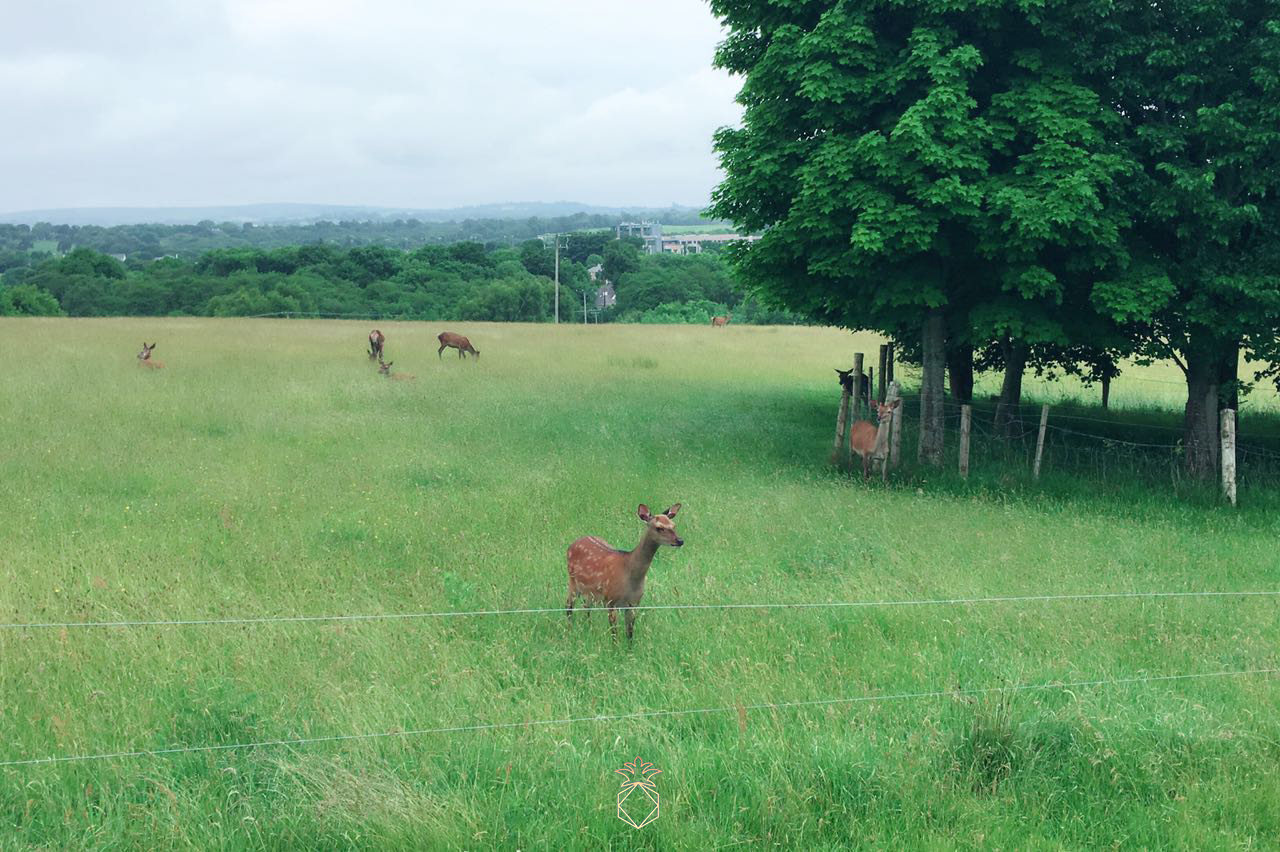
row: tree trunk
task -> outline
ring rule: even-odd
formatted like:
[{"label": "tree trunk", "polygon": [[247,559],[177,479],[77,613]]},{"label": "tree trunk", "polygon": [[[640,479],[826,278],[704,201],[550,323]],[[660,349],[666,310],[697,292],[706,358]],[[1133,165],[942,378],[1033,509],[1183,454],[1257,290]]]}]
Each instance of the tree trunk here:
[{"label": "tree trunk", "polygon": [[1185,408],[1184,427],[1184,441],[1187,473],[1196,478],[1207,479],[1216,475],[1218,467],[1219,421],[1219,365],[1209,352],[1198,352],[1186,354],[1188,396]]},{"label": "tree trunk", "polygon": [[972,344],[958,344],[947,347],[947,369],[950,379],[952,399],[961,404],[969,404],[972,400],[974,377],[973,361],[974,357],[974,352]]},{"label": "tree trunk", "polygon": [[1109,401],[1111,378],[1109,375],[1105,375],[1101,378],[1102,394],[1102,398],[1101,402],[1103,410],[1107,410],[1109,407]]},{"label": "tree trunk", "polygon": [[923,372],[921,391],[921,417],[918,447],[918,461],[922,464],[941,466],[943,459],[944,428],[943,409],[943,392],[946,358],[946,324],[942,309],[935,308],[930,310],[923,324],[922,358]]},{"label": "tree trunk", "polygon": [[1020,431],[1018,418],[1023,376],[1028,352],[1026,343],[1006,339],[1002,344],[1005,364],[1005,373],[996,413],[995,426],[997,432],[1011,438]]}]

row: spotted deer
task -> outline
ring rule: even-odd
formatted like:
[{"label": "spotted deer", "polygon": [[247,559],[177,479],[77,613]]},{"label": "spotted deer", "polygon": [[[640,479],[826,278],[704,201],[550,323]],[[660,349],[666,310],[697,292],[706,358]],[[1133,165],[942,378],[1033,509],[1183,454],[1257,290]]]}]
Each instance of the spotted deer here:
[{"label": "spotted deer", "polygon": [[438,350],[438,356],[442,358],[442,353],[445,348],[454,348],[458,350],[458,354],[460,358],[464,358],[468,352],[474,355],[478,361],[480,352],[474,348],[467,337],[451,332],[445,332],[438,335],[440,346]]},{"label": "spotted deer", "polygon": [[882,404],[872,401],[872,406],[877,411],[878,424],[860,420],[850,425],[849,440],[851,450],[862,457],[864,480],[869,478],[870,463],[876,459],[884,465],[893,411],[901,404],[901,399],[895,399],[892,403]]},{"label": "spotted deer", "polygon": [[624,608],[626,633],[629,640],[634,636],[635,608],[643,596],[645,579],[658,548],[663,545],[682,547],[685,541],[677,534],[673,519],[682,505],[677,502],[664,512],[654,515],[644,503],[638,506],[637,515],[646,526],[638,545],[631,551],[616,550],[602,539],[594,536],[582,537],[572,543],[567,552],[568,576],[568,597],[566,603],[566,615],[572,627],[574,603],[581,596],[590,601],[602,601],[608,608],[610,626],[615,642],[617,638],[617,608]]},{"label": "spotted deer", "polygon": [[412,380],[416,379],[416,376],[409,374],[396,372],[392,373],[390,368],[395,362],[384,362],[379,359],[379,374],[387,377],[390,379],[399,381]]},{"label": "spotted deer", "polygon": [[731,320],[731,312],[725,315],[712,317],[711,322],[711,327],[722,327],[727,325]]},{"label": "spotted deer", "polygon": [[375,329],[369,333],[369,356],[370,360],[382,360],[385,337],[379,330]]},{"label": "spotted deer", "polygon": [[164,367],[163,362],[150,360],[152,352],[156,346],[155,342],[148,346],[144,341],[142,350],[138,353],[137,357],[139,366],[155,369],[159,369]]}]

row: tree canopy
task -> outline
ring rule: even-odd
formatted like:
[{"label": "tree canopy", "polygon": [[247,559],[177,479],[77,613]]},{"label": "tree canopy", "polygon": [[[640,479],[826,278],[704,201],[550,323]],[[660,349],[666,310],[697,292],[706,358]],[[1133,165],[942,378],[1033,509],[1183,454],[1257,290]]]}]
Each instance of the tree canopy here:
[{"label": "tree canopy", "polygon": [[710,0],[729,33],[717,52],[716,63],[742,77],[743,124],[719,131],[714,141],[727,177],[714,192],[711,213],[764,236],[731,252],[742,281],[774,302],[826,322],[904,337],[925,365],[920,456],[938,461],[943,363],[952,365],[953,391],[978,352],[988,364],[1006,366],[1006,391],[1016,393],[1025,364],[1058,365],[1101,378],[1122,355],[1193,350],[1196,327],[1217,329],[1219,354],[1251,334],[1222,314],[1234,310],[1266,338],[1268,305],[1277,290],[1274,230],[1266,230],[1276,179],[1276,0],[1193,2],[1170,8],[1089,0],[1057,3],[839,0],[779,4],[745,0]]}]

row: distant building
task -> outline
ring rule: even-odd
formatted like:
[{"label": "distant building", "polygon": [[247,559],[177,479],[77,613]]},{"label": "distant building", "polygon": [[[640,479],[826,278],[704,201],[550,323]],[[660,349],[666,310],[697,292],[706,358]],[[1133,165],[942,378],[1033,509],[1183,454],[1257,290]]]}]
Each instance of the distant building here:
[{"label": "distant building", "polygon": [[644,243],[644,251],[649,254],[671,253],[676,254],[694,254],[701,253],[705,244],[710,243],[724,244],[740,240],[753,241],[759,239],[758,235],[745,236],[733,233],[721,234],[685,234],[664,236],[661,223],[649,221],[640,222],[622,222],[616,228],[617,238],[630,237],[640,238]]},{"label": "distant building", "polygon": [[638,237],[643,240],[645,252],[651,254],[660,254],[662,250],[662,227],[660,223],[648,221],[640,222],[623,222],[616,226],[617,240],[626,237]]},{"label": "distant building", "polygon": [[600,263],[589,268],[588,272],[591,280],[594,281],[598,280],[604,270]]},{"label": "distant building", "polygon": [[694,254],[701,253],[705,243],[724,244],[739,241],[751,242],[759,239],[759,235],[741,235],[740,234],[693,234],[668,236],[662,239],[662,249],[663,253],[686,254]]},{"label": "distant building", "polygon": [[616,293],[612,284],[607,283],[597,289],[595,301],[595,307],[598,309],[604,309],[616,306]]},{"label": "distant building", "polygon": [[123,263],[127,260],[127,255],[123,253],[113,253],[108,255]]}]

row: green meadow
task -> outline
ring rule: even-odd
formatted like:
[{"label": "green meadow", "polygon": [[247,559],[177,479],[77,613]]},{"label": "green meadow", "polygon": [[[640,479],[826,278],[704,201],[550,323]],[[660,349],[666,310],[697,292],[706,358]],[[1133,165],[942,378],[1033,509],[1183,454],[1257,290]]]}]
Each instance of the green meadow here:
[{"label": "green meadow", "polygon": [[[883,487],[829,466],[838,389],[832,369],[878,347],[875,337],[817,328],[380,324],[401,383],[379,377],[364,352],[369,322],[176,319],[0,320],[0,832],[0,848],[584,849],[713,848],[1275,848],[1280,842],[1280,682],[1276,674],[1168,678],[1280,668],[1277,597],[1241,596],[982,602],[848,608],[650,610],[639,615],[634,643],[613,643],[602,611],[567,626],[561,612],[400,619],[97,627],[15,625],[562,608],[567,544],[589,534],[629,549],[642,531],[635,506],[684,503],[676,524],[687,545],[657,554],[643,600],[648,605],[921,600],[1098,593],[1280,590],[1276,488],[1244,485],[1238,510],[1181,485],[1053,468],[1037,483],[1019,463],[977,464],[969,481],[906,466]],[[1174,367],[1131,368],[1112,388],[1113,417],[1175,426],[1183,396]],[[661,817],[637,830],[616,817],[621,766],[638,757],[656,765]],[[1097,390],[1027,380],[1027,395],[1091,412]],[[481,359],[437,358],[435,335],[446,328],[471,336]],[[316,742],[36,763],[29,760],[296,740]],[[1274,393],[1250,396],[1259,443],[1273,434]],[[146,339],[165,369],[142,370],[133,357]]]}]

